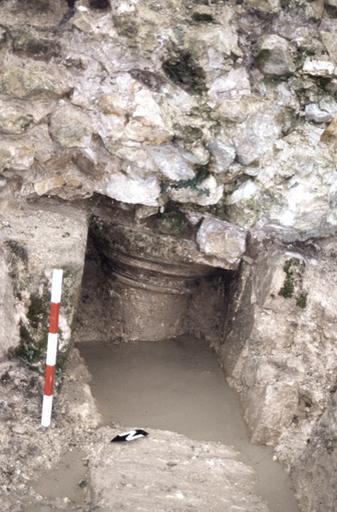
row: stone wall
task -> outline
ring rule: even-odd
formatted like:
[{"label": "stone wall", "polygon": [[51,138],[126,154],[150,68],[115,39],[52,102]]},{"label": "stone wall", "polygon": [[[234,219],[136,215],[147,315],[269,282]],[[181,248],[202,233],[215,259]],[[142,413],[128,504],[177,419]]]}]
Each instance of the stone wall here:
[{"label": "stone wall", "polygon": [[30,1],[6,0],[1,2],[0,66],[4,69],[0,82],[0,131],[2,135],[0,148],[1,196],[35,197],[47,194],[69,199],[91,196],[96,191],[123,202],[159,206],[171,201],[213,208],[216,215],[245,226],[276,223],[319,235],[333,231],[337,220],[334,211],[336,184],[335,160],[337,57],[333,42],[337,32],[336,8],[332,2],[293,0],[254,0],[204,3],[187,0],[169,1],[159,8],[153,0],[113,2],[108,9],[92,9],[85,0],[77,1],[72,9],[63,1]]},{"label": "stone wall", "polygon": [[13,201],[1,203],[0,215],[1,285],[1,303],[0,314],[2,319],[0,331],[0,357],[7,355],[10,348],[29,365],[38,366],[43,364],[47,339],[51,276],[53,267],[64,269],[62,301],[59,324],[60,326],[59,363],[62,363],[62,353],[65,353],[70,342],[72,324],[80,291],[85,254],[88,224],[86,211],[78,207],[50,202],[46,202],[32,205]]},{"label": "stone wall", "polygon": [[[136,205],[135,220],[153,215],[171,223],[172,206],[191,228],[187,243],[203,261],[239,272],[223,284],[229,291],[230,303],[212,302],[218,313],[216,336],[208,335],[217,350],[232,385],[240,392],[253,440],[275,445],[278,457],[292,470],[303,509],[307,512],[332,512],[334,505],[325,491],[334,488],[334,402],[331,398],[336,385],[336,274],[335,270],[337,89],[337,1],[273,0],[214,1],[168,0],[159,5],[155,0],[125,0],[95,9],[95,2],[51,0],[1,0],[0,5],[0,195],[1,204],[0,290],[0,356],[28,340],[44,339],[46,319],[40,315],[53,265],[71,268],[65,279],[65,314],[60,318],[64,347],[69,342],[71,322],[81,281],[87,229],[86,213],[65,204],[50,210],[51,198],[77,202],[98,193],[120,203],[125,211]],[[241,227],[252,231],[248,253],[242,258],[243,248],[228,267],[228,233]],[[46,197],[44,211],[24,202]],[[183,235],[179,227],[171,242],[181,250]],[[199,296],[212,292],[210,282]],[[314,475],[316,485],[308,485]],[[202,301],[191,306],[198,310]]]},{"label": "stone wall", "polygon": [[[336,476],[333,462],[336,457],[336,424],[333,420],[335,407],[331,397],[335,391],[337,382],[337,325],[336,310],[337,302],[336,237],[312,241],[287,243],[276,238],[274,233],[269,234],[257,232],[252,234],[249,252],[252,259],[249,263],[244,262],[232,289],[222,344],[217,346],[219,357],[225,369],[229,383],[240,393],[245,417],[253,442],[276,446],[276,455],[292,473],[300,502],[304,510],[331,512],[335,509],[335,501],[322,489],[335,488]],[[323,455],[328,448],[329,455],[325,466]],[[303,464],[306,468],[306,474],[302,473]]]}]

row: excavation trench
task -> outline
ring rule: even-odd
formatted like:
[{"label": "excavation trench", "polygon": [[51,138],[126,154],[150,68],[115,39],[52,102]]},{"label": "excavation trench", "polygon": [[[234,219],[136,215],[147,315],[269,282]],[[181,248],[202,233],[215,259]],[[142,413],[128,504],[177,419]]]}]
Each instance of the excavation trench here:
[{"label": "excavation trench", "polygon": [[[204,340],[197,336],[201,324],[217,333],[221,327],[222,318],[226,313],[226,293],[229,281],[235,279],[235,273],[198,265],[181,265],[160,261],[157,257],[151,260],[137,253],[120,252],[120,235],[112,241],[101,237],[96,225],[90,235],[75,337],[77,345],[92,375],[92,391],[104,424],[161,429],[181,433],[195,440],[220,442],[234,447],[240,454],[241,460],[256,470],[256,492],[268,505],[271,512],[298,511],[288,477],[279,464],[273,461],[272,449],[252,444],[242,417],[239,400],[234,391],[227,385],[223,371],[218,364],[215,353]],[[200,313],[204,304],[204,315]]]}]

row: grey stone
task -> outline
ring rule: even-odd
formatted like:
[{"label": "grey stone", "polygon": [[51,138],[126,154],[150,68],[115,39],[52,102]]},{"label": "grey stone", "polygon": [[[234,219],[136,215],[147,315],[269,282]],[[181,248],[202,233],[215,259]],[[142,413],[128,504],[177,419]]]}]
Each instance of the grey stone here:
[{"label": "grey stone", "polygon": [[238,159],[241,164],[247,166],[258,161],[267,155],[272,155],[273,145],[274,141],[281,136],[284,125],[284,121],[279,109],[272,106],[265,105],[265,108],[253,113],[248,117],[247,121],[238,128],[234,142]]},{"label": "grey stone", "polygon": [[337,52],[336,47],[334,43],[336,38],[336,30],[334,31],[328,31],[322,30],[320,33],[322,40],[327,51],[331,59],[334,61],[335,65],[337,64]]},{"label": "grey stone", "polygon": [[279,12],[281,8],[280,0],[247,0],[247,5],[248,5],[253,8],[264,13],[268,13],[270,12],[272,13]]},{"label": "grey stone", "polygon": [[258,61],[260,70],[266,75],[279,76],[289,75],[295,71],[295,67],[291,55],[289,44],[287,40],[275,34],[271,34],[263,37],[260,41],[259,46]]},{"label": "grey stone", "polygon": [[241,123],[247,119],[249,115],[253,114],[259,110],[263,104],[263,103],[259,97],[255,95],[251,95],[247,96],[243,96],[238,98],[230,99],[225,99],[220,102],[218,106],[218,110],[221,120],[225,122],[237,123]]},{"label": "grey stone", "polygon": [[132,177],[122,174],[118,174],[116,173],[111,176],[106,188],[105,193],[110,197],[119,201],[132,204],[142,204],[146,206],[156,206],[160,205],[160,186],[159,181],[156,177],[142,178]]},{"label": "grey stone", "polygon": [[7,355],[8,350],[18,347],[19,342],[19,329],[15,317],[15,300],[13,286],[9,274],[10,268],[10,262],[6,261],[5,253],[1,249],[0,254],[0,280],[1,284],[0,299],[0,359]]},{"label": "grey stone", "polygon": [[303,73],[313,76],[324,77],[334,76],[336,74],[335,69],[335,64],[328,60],[320,60],[307,57],[304,63],[303,68]]},{"label": "grey stone", "polygon": [[196,239],[199,249],[207,255],[215,257],[219,259],[228,261],[231,265],[238,266],[240,262],[240,260],[246,249],[246,242],[247,232],[241,228],[224,221],[209,217],[203,218],[203,220],[196,236]]},{"label": "grey stone", "polygon": [[[335,386],[336,364],[336,332],[335,328],[336,286],[337,275],[333,260],[335,237],[317,242],[315,255],[304,247],[298,252],[291,251],[277,242],[269,243],[260,232],[253,235],[255,254],[254,270],[244,265],[241,271],[240,283],[228,307],[237,322],[227,324],[224,347],[217,347],[231,383],[239,392],[243,401],[245,417],[251,430],[252,439],[257,442],[276,445],[276,456],[294,471],[297,494],[305,510],[316,510],[319,502],[324,503],[324,509],[332,511],[334,506],[331,494],[335,484],[334,437],[335,429],[334,408],[330,391]],[[326,462],[327,450],[331,450],[331,456]],[[327,414],[320,419],[325,408]],[[319,353],[319,363],[315,355]]]},{"label": "grey stone", "polygon": [[224,99],[232,99],[243,96],[247,96],[251,93],[251,89],[250,85],[249,76],[246,69],[242,67],[230,70],[229,73],[224,76],[221,76],[214,81],[209,91],[209,95],[219,100]]},{"label": "grey stone", "polygon": [[321,110],[317,104],[309,104],[305,106],[305,116],[307,120],[312,121],[316,123],[325,123],[330,121],[333,119],[333,115],[323,110]]},{"label": "grey stone", "polygon": [[195,174],[191,165],[184,157],[184,153],[174,146],[169,144],[149,147],[148,152],[163,175],[172,180],[184,180],[194,178]]},{"label": "grey stone", "polygon": [[66,105],[62,102],[57,110],[52,114],[50,124],[50,132],[52,137],[62,146],[66,148],[82,147],[86,147],[90,146],[91,137],[92,133],[90,117],[86,113],[75,107]]},{"label": "grey stone", "polygon": [[214,159],[214,164],[213,171],[216,173],[222,173],[226,171],[234,161],[236,154],[235,148],[231,143],[225,142],[220,139],[216,139],[215,141],[209,144],[208,148]]},{"label": "grey stone", "polygon": [[[323,510],[327,512],[334,512],[337,500],[336,479],[337,465],[336,446],[337,432],[337,397],[335,392],[332,396],[327,408],[325,412],[318,422],[312,434],[307,437],[306,442],[306,446],[297,463],[292,473],[296,476],[298,492],[303,496],[303,506],[310,510]],[[315,482],[315,488],[319,489],[319,492],[313,492],[309,482]]]},{"label": "grey stone", "polygon": [[53,63],[48,64],[32,60],[28,67],[23,60],[15,58],[11,60],[10,65],[8,64],[5,71],[2,75],[0,81],[0,92],[15,97],[24,98],[32,94],[39,94],[49,93],[54,96],[61,96],[69,93],[72,87],[72,81],[66,69],[61,70],[60,67]]},{"label": "grey stone", "polygon": [[333,7],[337,7],[337,0],[325,0],[325,4]]},{"label": "grey stone", "polygon": [[[3,202],[0,206],[0,222],[8,227],[0,231],[0,244],[2,252],[6,254],[7,268],[11,276],[15,276],[14,282],[5,271],[5,265],[1,268],[4,285],[0,311],[4,316],[1,325],[6,329],[1,335],[0,354],[19,342],[18,333],[20,329],[23,357],[29,357],[29,351],[34,344],[37,348],[45,344],[46,332],[45,328],[49,313],[50,285],[53,268],[63,268],[64,274],[62,305],[60,316],[60,351],[65,351],[71,339],[71,327],[77,304],[77,300],[82,277],[88,225],[86,213],[78,208],[62,205],[47,205],[42,203],[38,206]],[[44,363],[37,352],[34,364],[40,365]],[[14,302],[13,292],[17,298]]]},{"label": "grey stone", "polygon": [[[170,432],[150,430],[148,438],[127,444],[127,448],[117,443],[110,444],[109,440],[119,432],[115,429],[103,428],[98,431],[96,445],[92,448],[90,456],[90,468],[91,482],[95,489],[93,504],[106,512],[116,511],[122,502],[124,510],[131,512],[136,507],[142,512],[152,509],[161,512],[209,509],[211,494],[212,498],[212,511],[219,512],[225,509],[237,509],[243,512],[267,512],[267,507],[252,493],[252,474],[250,469],[237,460],[235,451],[218,443],[196,443],[183,436]],[[150,488],[147,487],[149,478],[153,480]],[[126,497],[125,488],[129,489]]]},{"label": "grey stone", "polygon": [[33,122],[33,116],[27,113],[24,108],[20,105],[11,104],[7,102],[0,102],[1,109],[0,114],[0,131],[7,134],[20,134],[26,131]]}]

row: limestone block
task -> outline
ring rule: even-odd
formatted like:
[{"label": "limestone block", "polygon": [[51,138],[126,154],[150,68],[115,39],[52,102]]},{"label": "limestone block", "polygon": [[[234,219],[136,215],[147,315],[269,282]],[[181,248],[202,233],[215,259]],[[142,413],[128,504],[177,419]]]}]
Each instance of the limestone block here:
[{"label": "limestone block", "polygon": [[34,184],[34,189],[36,193],[40,196],[45,194],[51,191],[52,190],[57,189],[61,187],[65,184],[65,180],[63,176],[61,175],[56,175],[43,180],[39,181]]},{"label": "limestone block", "polygon": [[227,260],[230,264],[238,266],[241,258],[246,249],[246,240],[247,234],[245,230],[239,227],[224,221],[221,221],[215,218],[205,217],[202,222],[196,236],[196,239],[199,249],[206,254],[217,258],[220,260]]},{"label": "limestone block", "polygon": [[325,142],[330,142],[335,143],[337,140],[337,117],[335,117],[324,131],[321,137],[321,140]]},{"label": "limestone block", "polygon": [[209,59],[209,55],[205,55],[205,50],[210,48],[219,55],[226,56],[233,54],[240,57],[242,54],[241,50],[238,44],[238,38],[235,25],[231,21],[231,19],[233,14],[231,10],[225,7],[222,12],[221,20],[221,24],[208,24],[205,26],[200,25],[195,29],[189,30],[186,35],[187,45],[193,49],[193,53],[197,55],[202,62],[209,63],[207,67],[212,68],[211,59]]},{"label": "limestone block", "polygon": [[264,13],[270,13],[279,12],[281,8],[280,0],[247,0],[247,5],[248,5],[253,8]]},{"label": "limestone block", "polygon": [[324,77],[334,76],[336,74],[335,69],[335,64],[328,60],[323,60],[313,59],[308,56],[304,63],[303,68],[303,73],[313,76]]},{"label": "limestone block", "polygon": [[312,121],[316,123],[325,123],[331,121],[333,117],[333,115],[328,112],[321,110],[317,104],[309,104],[305,106],[305,116],[307,120]]},{"label": "limestone block", "polygon": [[33,166],[34,160],[40,163],[44,163],[49,159],[55,149],[49,136],[48,129],[46,124],[41,124],[31,129],[30,132],[14,139],[9,136],[2,136],[0,143],[0,170],[9,169],[12,171],[23,170],[27,171]]},{"label": "limestone block", "polygon": [[[337,177],[334,165],[329,152],[334,147],[333,124],[332,120],[331,129],[327,128],[326,133],[322,135],[322,129],[308,123],[305,128],[299,131],[295,130],[285,137],[275,140],[269,149],[278,149],[270,153],[266,153],[258,170],[253,165],[244,171],[248,174],[252,173],[253,178],[239,185],[225,200],[230,206],[228,210],[228,221],[241,225],[250,226],[254,225],[264,209],[265,223],[271,218],[273,223],[294,228],[304,232],[308,231],[317,233],[330,232],[330,227],[335,221],[335,212],[329,205],[327,198],[328,190],[335,186]],[[325,178],[322,182],[320,175],[323,168]],[[320,144],[320,138],[329,144]],[[275,182],[280,184],[275,189]]]},{"label": "limestone block", "polygon": [[288,428],[289,428],[298,409],[299,394],[296,382],[274,382],[261,389],[254,389],[251,398],[249,391],[247,397],[248,405],[245,410],[244,417],[250,428],[252,442],[259,443],[275,444],[278,440],[281,434]]},{"label": "limestone block", "polygon": [[31,140],[28,139],[15,142],[2,137],[2,139],[0,142],[0,170],[2,171],[9,167],[13,169],[22,170],[29,169],[32,165],[34,161],[34,146]]},{"label": "limestone block", "polygon": [[259,192],[258,188],[256,184],[253,180],[247,180],[230,195],[226,199],[227,204],[232,205],[238,204],[240,208],[240,205],[244,202],[257,197]]},{"label": "limestone block", "polygon": [[248,96],[244,96],[240,98],[228,99],[222,100],[218,107],[218,111],[222,120],[229,121],[233,123],[241,123],[247,119],[249,115],[257,111],[261,108],[262,104],[261,99],[253,95]]},{"label": "limestone block", "polygon": [[188,161],[182,150],[171,144],[164,144],[157,146],[152,146],[148,147],[147,151],[154,161],[163,175],[168,178],[176,181],[195,178],[195,173],[191,165]]},{"label": "limestone block", "polygon": [[[1,314],[7,313],[9,319],[15,318],[11,330],[8,330],[8,339],[11,340],[13,330],[20,332],[19,355],[30,364],[39,366],[43,364],[45,347],[47,338],[51,279],[53,268],[63,268],[64,274],[61,314],[60,315],[60,362],[62,362],[62,353],[66,351],[71,338],[71,328],[80,289],[85,254],[87,231],[87,217],[85,211],[75,207],[42,203],[28,205],[12,202],[0,204],[0,221],[4,227],[0,233],[0,245],[5,252],[11,278],[11,283],[16,299],[14,303],[1,304]],[[8,285],[4,280],[4,293],[8,293]],[[8,307],[12,304],[12,313],[2,307]]]},{"label": "limestone block", "polygon": [[13,59],[6,63],[6,68],[0,79],[0,92],[14,97],[23,98],[33,94],[38,94],[49,93],[55,96],[61,96],[69,93],[72,87],[72,81],[65,68],[62,72],[60,66],[53,63],[47,63],[31,60],[27,63],[19,59]]},{"label": "limestone block", "polygon": [[[0,19],[6,20],[6,25],[26,28],[27,26],[33,26],[44,30],[56,27],[61,21],[67,10],[67,4],[62,0],[55,0],[51,1],[47,0],[33,1],[25,2],[24,6],[20,0],[12,0],[9,5],[0,5]],[[26,23],[29,18],[30,24]]]},{"label": "limestone block", "polygon": [[227,74],[216,79],[212,84],[209,90],[209,96],[218,100],[225,99],[232,99],[243,96],[248,96],[251,92],[249,77],[246,68],[238,68],[230,70]]},{"label": "limestone block", "polygon": [[293,471],[293,475],[296,479],[296,490],[299,497],[304,508],[308,510],[324,510],[324,512],[334,512],[337,500],[336,478],[337,468],[337,458],[336,454],[337,446],[337,397],[335,392],[332,396],[326,411],[318,422],[311,436],[307,438],[306,446],[298,461]]},{"label": "limestone block", "polygon": [[52,137],[62,146],[66,148],[85,147],[89,146],[90,144],[92,132],[90,117],[83,111],[71,105],[68,105],[61,101],[60,107],[52,114],[50,124],[50,132]]},{"label": "limestone block", "polygon": [[[125,137],[129,137],[133,140],[138,140],[141,136],[141,140],[145,140],[155,144],[159,144],[164,142],[171,138],[171,130],[166,118],[164,117],[160,107],[151,92],[143,88],[134,94],[134,106],[132,114],[133,120],[126,126]],[[131,134],[135,131],[134,135]]]},{"label": "limestone block", "polygon": [[[115,511],[123,502],[123,509],[130,511],[136,508],[141,512],[145,512],[152,509],[160,512],[195,510],[209,510],[216,511],[236,509],[245,512],[267,512],[267,506],[254,496],[252,485],[253,474],[252,470],[237,460],[236,452],[226,446],[218,443],[204,443],[192,441],[180,435],[170,432],[150,430],[148,438],[129,443],[126,450],[124,444],[112,443],[108,441],[118,433],[117,429],[104,428],[99,430],[97,442],[92,447],[89,461],[91,482],[94,490],[93,504],[106,512]],[[152,483],[149,488],[148,483],[152,477]],[[127,485],[127,494],[124,492]]]},{"label": "limestone block", "polygon": [[6,262],[5,253],[1,249],[0,256],[0,281],[1,285],[0,288],[0,360],[7,354],[8,350],[16,347],[19,343],[19,331],[15,317],[15,301],[14,292],[9,272],[10,262]]},{"label": "limestone block", "polygon": [[20,105],[11,104],[0,100],[0,131],[5,134],[18,135],[24,133],[29,127],[33,121],[33,116],[27,113],[24,108]]},{"label": "limestone block", "polygon": [[282,135],[282,131],[286,123],[285,117],[279,109],[265,106],[264,109],[250,115],[245,123],[238,128],[234,141],[238,159],[240,163],[247,166],[271,153],[273,146],[273,142]]},{"label": "limestone block", "polygon": [[213,172],[218,173],[223,173],[228,170],[228,169],[235,159],[236,153],[234,146],[228,141],[224,141],[219,138],[209,144],[208,148],[214,160],[214,164],[212,167]]},{"label": "limestone block", "polygon": [[337,7],[337,0],[325,0],[325,4],[333,7]]},{"label": "limestone block", "polygon": [[260,70],[266,75],[277,76],[281,76],[288,75],[294,72],[295,70],[294,64],[291,55],[289,44],[287,40],[275,34],[267,35],[262,38],[259,45],[258,62]]},{"label": "limestone block", "polygon": [[[336,31],[334,31],[330,32],[322,30],[320,33],[323,42],[330,57],[333,61],[336,66],[337,64],[337,50],[335,45],[336,35]],[[331,1],[335,1],[337,0],[333,0]]]},{"label": "limestone block", "polygon": [[119,173],[115,173],[110,178],[105,191],[106,195],[112,198],[126,203],[137,204],[142,204],[148,206],[158,206],[160,203],[160,187],[159,180],[155,177],[143,178],[135,176],[129,176]]}]

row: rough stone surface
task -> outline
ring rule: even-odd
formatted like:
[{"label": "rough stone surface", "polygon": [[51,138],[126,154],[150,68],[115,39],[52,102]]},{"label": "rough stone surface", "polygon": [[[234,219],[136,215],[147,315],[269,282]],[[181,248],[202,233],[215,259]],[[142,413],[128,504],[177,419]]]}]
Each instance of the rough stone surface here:
[{"label": "rough stone surface", "polygon": [[138,177],[132,177],[121,174],[114,174],[109,181],[106,188],[106,194],[112,198],[122,202],[134,204],[142,204],[148,206],[159,206],[160,186],[158,179],[155,177],[144,178]]},{"label": "rough stone surface", "polygon": [[[1,205],[0,260],[0,357],[21,340],[45,340],[46,320],[36,316],[50,281],[50,265],[71,265],[74,272],[67,279],[76,296],[84,260],[86,220],[78,210],[62,204],[62,212],[13,208],[11,201],[53,196],[72,201],[102,194],[135,212],[134,224],[146,218],[139,243],[146,256],[147,244],[151,239],[150,255],[156,246],[158,257],[237,270],[217,257],[200,253],[194,240],[200,222],[210,216],[253,231],[253,244],[243,257],[239,271],[225,286],[232,298],[223,310],[223,345],[216,347],[232,384],[239,390],[254,441],[275,444],[278,457],[291,469],[304,512],[324,512],[333,506],[330,490],[335,488],[334,461],[331,447],[334,403],[330,397],[336,388],[336,278],[335,274],[337,109],[336,0],[305,2],[301,0],[248,0],[244,2],[194,2],[171,0],[160,6],[153,0],[112,2],[109,9],[93,9],[93,2],[78,0],[72,8],[62,0],[1,0],[0,5],[0,194]],[[24,509],[7,494],[8,481],[12,478],[20,485],[24,483],[12,459],[0,463],[4,493],[3,510]],[[68,345],[76,297],[65,292],[65,313],[61,315],[62,346]],[[29,374],[15,367],[8,390],[19,390],[21,378],[29,393]],[[27,439],[35,429],[30,427],[21,448],[15,448],[18,461],[32,449]],[[119,230],[119,246],[129,251],[128,238],[138,232],[131,227],[124,239]],[[3,435],[4,457],[11,453],[7,430]],[[10,425],[10,440],[23,434],[12,432],[19,413]],[[208,331],[207,335],[215,345],[220,339]],[[31,362],[32,353],[25,351],[25,357]],[[11,416],[11,407],[4,405],[5,412]],[[319,484],[311,485],[313,474]],[[52,434],[45,441],[54,443]]]},{"label": "rough stone surface", "polygon": [[246,230],[208,215],[199,214],[198,222],[205,217],[204,222],[199,230],[196,226],[190,227],[184,213],[177,209],[161,213],[159,209],[155,210],[151,216],[140,219],[135,223],[134,218],[138,211],[123,210],[113,205],[97,201],[93,209],[93,217],[92,228],[94,235],[96,248],[102,251],[108,259],[118,252],[125,255],[154,262],[186,267],[193,264],[202,266],[217,267],[229,270],[234,270],[238,268],[241,258],[245,251]]},{"label": "rough stone surface", "polygon": [[[337,476],[337,402],[336,392],[334,393],[328,405],[327,409],[318,423],[314,431],[312,436],[307,439],[307,445],[297,463],[294,472],[298,481],[298,487],[303,498],[303,509],[314,510],[323,510],[327,512],[334,512],[336,508],[337,498],[336,480]],[[312,493],[310,489],[310,479],[320,489],[320,493]]]},{"label": "rough stone surface", "polygon": [[[215,512],[226,510],[236,510],[254,512],[267,512],[268,508],[252,494],[252,475],[249,469],[236,460],[236,453],[224,445],[213,443],[196,443],[183,436],[169,432],[151,430],[149,437],[130,444],[109,444],[110,439],[118,433],[117,429],[105,428],[97,432],[98,441],[95,445],[90,457],[90,477],[95,490],[93,501],[99,511],[106,512],[121,510],[131,511],[137,509],[142,512],[151,509],[161,512],[211,509]],[[149,486],[149,472],[155,476]]]},{"label": "rough stone surface", "polygon": [[[29,1],[5,0],[0,5],[1,27],[0,66],[4,69],[0,81],[0,128],[2,136],[0,147],[1,197],[55,195],[65,199],[88,197],[97,192],[126,203],[159,206],[171,201],[204,207],[216,206],[219,213],[226,212],[226,220],[247,227],[259,223],[289,226],[316,236],[334,231],[337,223],[333,210],[335,181],[334,148],[320,140],[321,127],[310,124],[327,122],[336,115],[335,101],[337,56],[334,48],[337,28],[331,13],[334,3],[310,2],[268,0],[190,5],[186,0],[166,2],[161,10],[153,0],[113,3],[110,9],[95,9],[85,0],[77,1],[72,11],[65,2],[40,0],[39,6]],[[312,215],[305,221],[306,197],[310,198]]]},{"label": "rough stone surface", "polygon": [[247,232],[241,228],[219,220],[205,217],[196,235],[196,240],[200,250],[206,254],[213,256],[221,260],[223,259],[232,263],[233,265],[238,264],[246,249],[246,242]]},{"label": "rough stone surface", "polygon": [[335,73],[335,68],[334,63],[327,60],[319,60],[307,58],[303,66],[303,72],[309,75],[316,76],[326,77],[327,76],[333,76]]},{"label": "rough stone surface", "polygon": [[254,441],[274,445],[278,458],[294,471],[294,481],[304,510],[320,510],[317,504],[319,500],[331,511],[330,496],[315,486],[315,492],[309,491],[309,482],[314,481],[308,473],[301,473],[304,452],[307,466],[312,461],[318,478],[325,478],[325,489],[334,488],[336,476],[333,463],[328,462],[324,469],[319,467],[322,456],[318,448],[322,438],[321,416],[327,408],[326,417],[330,418],[333,413],[330,397],[336,386],[337,358],[336,345],[336,297],[335,238],[328,238],[321,241],[284,245],[266,240],[257,233],[248,252],[253,258],[242,266],[240,281],[232,284],[223,344],[217,348],[231,383],[240,393],[244,407],[244,414]]},{"label": "rough stone surface", "polygon": [[266,75],[277,76],[281,76],[291,74],[295,69],[294,64],[291,58],[289,44],[287,40],[275,34],[264,36],[260,42],[259,52],[258,57],[260,70]]},{"label": "rough stone surface", "polygon": [[19,341],[19,334],[15,317],[15,299],[11,279],[9,273],[9,266],[2,250],[0,253],[0,280],[1,284],[0,299],[0,358],[7,354],[8,350],[18,345]]},{"label": "rough stone surface", "polygon": [[332,114],[323,110],[321,110],[317,104],[310,104],[305,106],[305,112],[306,118],[310,121],[312,121],[318,123],[326,123],[332,120]]},{"label": "rough stone surface", "polygon": [[0,269],[3,274],[1,290],[3,306],[0,310],[4,318],[2,325],[4,338],[1,344],[2,354],[10,348],[17,348],[21,357],[30,364],[39,365],[44,363],[44,351],[47,339],[51,276],[53,268],[63,268],[64,274],[62,304],[60,316],[60,351],[65,351],[71,339],[71,327],[77,304],[82,276],[88,226],[86,211],[66,205],[42,203],[35,205],[6,201],[1,203],[0,216],[1,229],[0,234],[1,253],[5,256]]},{"label": "rough stone surface", "polygon": [[[85,449],[93,435],[92,428],[99,418],[90,390],[86,391],[88,380],[87,371],[81,359],[76,353],[70,358],[69,373],[65,380],[65,385],[62,389],[61,401],[59,401],[60,388],[57,381],[56,397],[52,425],[50,429],[41,429],[40,424],[41,403],[43,384],[43,374],[31,369],[18,360],[0,362],[0,387],[1,391],[0,412],[0,437],[2,448],[0,455],[0,481],[1,509],[7,512],[13,511],[22,512],[30,510],[42,512],[79,511],[89,512],[91,505],[84,500],[79,506],[67,497],[54,498],[46,495],[42,496],[36,491],[34,484],[38,479],[47,475],[49,471],[62,465],[62,460],[72,451],[85,455]],[[81,414],[76,410],[73,391],[68,385],[68,379],[72,380],[73,364],[76,364],[77,390],[76,397],[81,403]],[[82,413],[90,409],[90,418]],[[63,403],[68,404],[68,408],[64,410]],[[63,471],[69,471],[69,467],[63,467]],[[69,478],[73,477],[69,472]],[[87,500],[90,501],[90,493]]]}]

